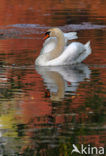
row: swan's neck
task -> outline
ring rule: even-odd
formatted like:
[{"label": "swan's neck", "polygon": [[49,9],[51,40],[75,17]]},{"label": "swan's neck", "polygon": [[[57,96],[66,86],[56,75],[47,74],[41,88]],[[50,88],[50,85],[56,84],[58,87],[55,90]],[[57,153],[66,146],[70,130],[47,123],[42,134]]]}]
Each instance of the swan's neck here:
[{"label": "swan's neck", "polygon": [[63,33],[61,32],[58,36],[58,33],[55,37],[57,38],[57,43],[55,49],[54,48],[51,52],[44,54],[46,55],[46,59],[49,61],[56,58],[60,56],[60,55],[63,51],[65,46],[65,41]]}]

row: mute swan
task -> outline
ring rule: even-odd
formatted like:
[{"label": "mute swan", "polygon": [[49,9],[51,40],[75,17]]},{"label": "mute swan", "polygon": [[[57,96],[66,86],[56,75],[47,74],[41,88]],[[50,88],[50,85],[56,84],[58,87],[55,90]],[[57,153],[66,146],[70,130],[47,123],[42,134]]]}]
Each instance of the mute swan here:
[{"label": "mute swan", "polygon": [[43,66],[53,66],[66,65],[79,63],[83,61],[91,52],[90,43],[90,41],[88,41],[85,45],[79,42],[73,42],[69,45],[65,47],[66,44],[65,41],[64,33],[58,28],[52,28],[48,30],[45,34],[45,39],[51,37],[56,37],[56,40],[54,49],[51,50],[47,52],[41,53],[38,57],[35,62],[36,65]]}]

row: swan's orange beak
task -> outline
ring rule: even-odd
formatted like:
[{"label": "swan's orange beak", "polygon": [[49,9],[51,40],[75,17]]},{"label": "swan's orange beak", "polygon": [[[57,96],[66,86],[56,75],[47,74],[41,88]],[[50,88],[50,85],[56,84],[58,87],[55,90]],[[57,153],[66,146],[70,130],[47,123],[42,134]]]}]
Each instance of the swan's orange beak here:
[{"label": "swan's orange beak", "polygon": [[45,37],[43,38],[44,40],[50,37],[50,32],[49,31],[45,33]]},{"label": "swan's orange beak", "polygon": [[49,37],[48,33],[43,39],[45,40],[45,39],[49,38]]}]

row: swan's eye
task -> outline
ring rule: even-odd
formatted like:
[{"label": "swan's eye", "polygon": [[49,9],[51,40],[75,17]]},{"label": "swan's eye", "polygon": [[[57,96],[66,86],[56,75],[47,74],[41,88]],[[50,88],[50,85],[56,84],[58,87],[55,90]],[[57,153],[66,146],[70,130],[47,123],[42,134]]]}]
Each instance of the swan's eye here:
[{"label": "swan's eye", "polygon": [[45,35],[44,39],[46,39],[50,37],[50,31],[49,31],[45,33]]}]

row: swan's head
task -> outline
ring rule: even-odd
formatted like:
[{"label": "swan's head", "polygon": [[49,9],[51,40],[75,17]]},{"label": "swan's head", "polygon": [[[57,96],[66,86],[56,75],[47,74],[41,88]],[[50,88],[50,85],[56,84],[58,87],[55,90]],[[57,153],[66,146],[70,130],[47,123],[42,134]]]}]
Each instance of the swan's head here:
[{"label": "swan's head", "polygon": [[45,39],[46,39],[50,37],[57,37],[61,35],[62,33],[62,31],[58,28],[52,28],[48,30],[45,34],[44,40]]}]

